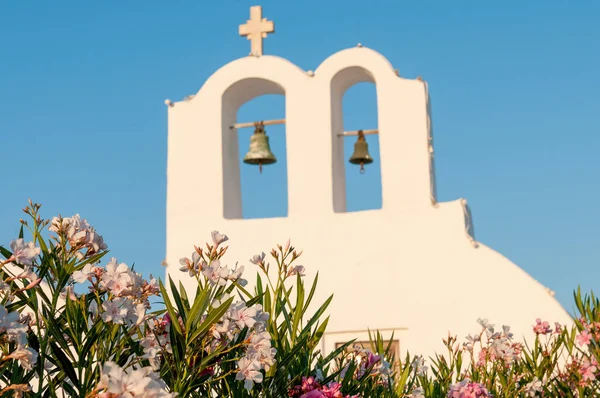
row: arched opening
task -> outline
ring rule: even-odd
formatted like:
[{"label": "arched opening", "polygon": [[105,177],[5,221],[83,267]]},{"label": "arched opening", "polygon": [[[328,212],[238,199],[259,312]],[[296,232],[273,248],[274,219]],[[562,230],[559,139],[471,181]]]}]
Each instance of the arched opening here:
[{"label": "arched opening", "polygon": [[[261,174],[258,166],[244,163],[243,158],[249,150],[250,139],[254,132],[254,127],[238,129],[238,140],[241,184],[242,218],[246,219],[263,218],[286,217],[288,213],[288,199],[287,166],[285,124],[266,125],[265,129],[271,150],[276,157],[276,163],[269,165],[264,165]],[[285,95],[268,94],[258,97],[246,103],[239,108],[237,115],[238,122],[250,122],[265,120],[285,119]]]},{"label": "arched opening", "polygon": [[227,219],[280,217],[287,215],[287,175],[284,126],[265,126],[271,147],[277,158],[277,163],[263,167],[263,173],[259,174],[259,166],[243,164],[243,159],[249,148],[250,137],[254,132],[254,128],[235,128],[234,124],[285,118],[285,90],[283,86],[273,81],[261,78],[247,78],[238,81],[225,90],[222,99],[222,122],[223,216]]},{"label": "arched opening", "polygon": [[351,132],[361,130],[372,130],[378,128],[378,104],[375,80],[371,73],[364,68],[355,66],[340,70],[331,81],[332,99],[331,110],[332,114],[333,154],[333,204],[334,212],[350,212],[382,208],[381,167],[379,145],[379,134],[371,134],[365,135],[368,146],[368,151],[373,159],[373,163],[365,165],[365,173],[360,173],[360,166],[348,162],[354,151],[357,135],[339,136],[344,132]]},{"label": "arched opening", "polygon": [[[368,152],[373,159],[372,163],[364,166],[364,172],[360,173],[360,166],[348,162],[354,151],[357,136],[344,136],[344,158],[346,162],[345,172],[346,188],[346,212],[376,209],[380,209],[382,205],[381,165],[380,161],[379,140],[379,134],[369,134],[365,136],[368,146]],[[343,109],[344,131],[352,131],[374,129],[378,129],[377,97],[375,83],[362,82],[356,84],[348,89],[343,98]]]}]

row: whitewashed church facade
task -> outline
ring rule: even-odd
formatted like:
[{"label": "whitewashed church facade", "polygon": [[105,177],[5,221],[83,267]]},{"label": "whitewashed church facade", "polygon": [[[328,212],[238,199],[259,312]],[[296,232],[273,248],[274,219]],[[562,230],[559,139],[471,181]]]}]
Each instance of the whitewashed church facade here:
[{"label": "whitewashed church facade", "polygon": [[[304,251],[301,259],[310,280],[318,270],[320,281],[315,301],[322,302],[333,292],[335,297],[328,311],[331,317],[322,348],[328,352],[338,343],[353,339],[368,340],[368,329],[378,329],[386,336],[395,335],[401,352],[430,354],[442,347],[441,339],[452,333],[460,338],[480,330],[475,320],[485,318],[498,326],[510,325],[515,336],[532,336],[532,326],[537,318],[569,325],[571,319],[549,290],[508,259],[474,239],[469,211],[464,199],[440,203],[436,201],[433,162],[432,132],[427,84],[420,79],[413,80],[400,77],[385,57],[371,49],[359,46],[334,53],[313,71],[305,71],[283,58],[262,54],[262,39],[274,29],[272,23],[262,18],[260,8],[252,7],[250,20],[239,32],[251,39],[253,53],[221,67],[204,84],[192,99],[168,103],[167,246],[167,274],[189,286],[195,283],[179,270],[179,258],[186,256],[215,228],[230,237],[226,260],[246,265],[246,275],[256,271],[247,259],[290,238],[294,246]],[[285,115],[289,206],[287,218],[242,219],[238,138],[235,125],[238,109],[248,101],[265,94],[285,95]],[[360,82],[371,82],[376,84],[382,187],[382,209],[346,213],[346,203],[343,143],[342,99],[347,89]],[[311,163],[304,162],[305,153],[312,153]]]}]

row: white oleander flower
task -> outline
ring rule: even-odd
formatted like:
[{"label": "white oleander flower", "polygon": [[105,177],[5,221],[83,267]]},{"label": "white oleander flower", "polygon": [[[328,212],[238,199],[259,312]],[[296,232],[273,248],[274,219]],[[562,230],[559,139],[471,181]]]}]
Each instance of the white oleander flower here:
[{"label": "white oleander flower", "polygon": [[27,243],[21,238],[14,240],[10,243],[10,247],[13,253],[12,255],[13,261],[19,264],[27,266],[31,266],[35,257],[41,253],[41,249],[35,246],[34,242],[29,242]]}]

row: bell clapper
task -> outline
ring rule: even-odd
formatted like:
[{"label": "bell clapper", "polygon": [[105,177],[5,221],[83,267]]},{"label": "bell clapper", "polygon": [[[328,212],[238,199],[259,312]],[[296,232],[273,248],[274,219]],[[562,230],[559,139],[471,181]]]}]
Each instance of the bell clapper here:
[{"label": "bell clapper", "polygon": [[366,171],[364,167],[364,162],[361,162],[360,165],[360,174],[365,174],[365,170]]},{"label": "bell clapper", "polygon": [[259,173],[262,174],[262,171],[263,167],[262,162],[259,162]]}]

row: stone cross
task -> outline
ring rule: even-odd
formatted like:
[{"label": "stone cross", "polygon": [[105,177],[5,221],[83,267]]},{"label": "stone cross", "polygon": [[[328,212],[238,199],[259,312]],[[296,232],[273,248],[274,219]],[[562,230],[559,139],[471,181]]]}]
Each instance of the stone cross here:
[{"label": "stone cross", "polygon": [[260,56],[263,54],[263,38],[266,38],[268,33],[274,33],[274,25],[273,21],[267,21],[267,19],[262,17],[262,6],[252,6],[250,9],[250,20],[245,24],[239,26],[239,34],[242,36],[247,36],[248,40],[251,40],[251,55]]}]

